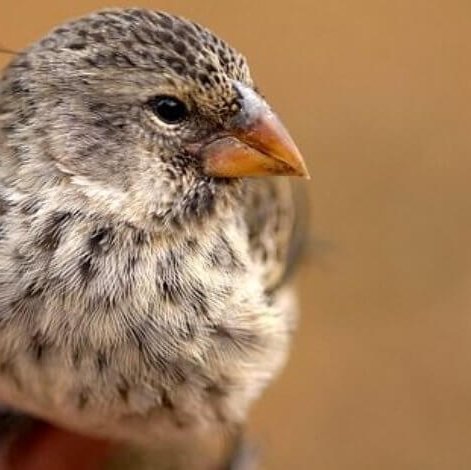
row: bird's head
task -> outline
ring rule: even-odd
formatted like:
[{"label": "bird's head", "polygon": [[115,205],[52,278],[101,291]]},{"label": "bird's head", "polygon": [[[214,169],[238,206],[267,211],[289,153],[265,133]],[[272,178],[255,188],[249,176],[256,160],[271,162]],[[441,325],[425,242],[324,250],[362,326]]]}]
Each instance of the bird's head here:
[{"label": "bird's head", "polygon": [[[7,69],[0,87],[0,124],[8,152],[21,168],[32,165],[36,174],[47,168],[49,178],[67,182],[90,199],[119,211],[130,207],[134,214],[167,224],[172,221],[203,217],[230,200],[245,177],[272,175],[290,175],[307,176],[307,171],[299,152],[285,128],[254,87],[245,58],[207,30],[192,22],[163,13],[134,9],[99,12],[59,27],[17,57]],[[49,184],[45,175],[40,184]]]}]

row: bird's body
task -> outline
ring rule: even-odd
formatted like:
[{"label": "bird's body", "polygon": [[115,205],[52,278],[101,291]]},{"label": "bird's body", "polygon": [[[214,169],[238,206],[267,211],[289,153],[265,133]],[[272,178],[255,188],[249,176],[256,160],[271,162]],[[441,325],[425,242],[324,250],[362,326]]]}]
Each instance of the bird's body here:
[{"label": "bird's body", "polygon": [[185,230],[173,237],[144,231],[126,223],[75,208],[60,193],[34,214],[22,214],[21,203],[12,206],[3,217],[2,229],[16,235],[0,245],[1,285],[10,287],[2,293],[2,308],[12,313],[0,335],[1,378],[0,393],[2,400],[61,424],[130,439],[155,439],[154,432],[165,429],[161,419],[148,419],[151,414],[161,415],[178,428],[190,425],[241,422],[248,406],[280,366],[285,354],[292,312],[279,310],[278,305],[270,305],[265,291],[264,266],[252,258],[243,210],[234,209],[195,231]]},{"label": "bird's body", "polygon": [[[253,174],[286,173],[279,162],[247,169],[244,154],[241,171],[219,161],[219,143],[240,155],[232,142],[233,128],[244,134],[246,114],[270,112],[262,100],[256,97],[244,58],[199,26],[168,15],[140,10],[100,12],[60,28],[13,60],[0,84],[0,402],[68,428],[91,434],[147,444],[166,443],[193,435],[229,430],[243,422],[249,406],[284,363],[294,316],[293,297],[282,281],[293,230],[294,210],[288,181],[281,178],[243,178]],[[164,120],[175,115],[166,97],[176,95],[186,106],[183,123],[161,122],[154,117],[165,106]]]}]

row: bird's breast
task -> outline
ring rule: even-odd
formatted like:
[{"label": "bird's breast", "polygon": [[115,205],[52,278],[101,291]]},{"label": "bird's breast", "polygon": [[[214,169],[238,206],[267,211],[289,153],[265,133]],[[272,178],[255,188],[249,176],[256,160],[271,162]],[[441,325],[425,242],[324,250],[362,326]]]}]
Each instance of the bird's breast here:
[{"label": "bird's breast", "polygon": [[250,402],[270,379],[283,361],[288,335],[288,322],[275,306],[267,306],[259,270],[250,258],[245,233],[239,225],[212,226],[207,232],[190,234],[158,243],[144,232],[80,218],[80,214],[55,212],[39,221],[34,218],[27,229],[13,222],[15,237],[6,237],[0,244],[1,323],[0,338],[0,400],[63,425],[94,430],[97,434],[108,435],[111,431],[108,424],[114,423],[116,437],[128,437],[128,429],[137,428],[165,428],[152,423],[167,421],[176,429],[182,426],[242,420]]}]

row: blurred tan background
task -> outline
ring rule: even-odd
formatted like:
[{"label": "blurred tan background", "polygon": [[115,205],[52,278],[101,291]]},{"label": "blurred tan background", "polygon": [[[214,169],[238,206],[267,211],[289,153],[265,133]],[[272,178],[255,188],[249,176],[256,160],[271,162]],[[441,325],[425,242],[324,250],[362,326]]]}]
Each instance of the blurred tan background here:
[{"label": "blurred tan background", "polygon": [[[469,0],[380,0],[252,1],[140,0],[140,5],[184,15],[205,24],[244,52],[249,58],[258,83],[291,130],[307,158],[313,177],[310,186],[314,235],[325,242],[314,248],[299,277],[303,315],[290,363],[281,379],[272,387],[253,411],[252,427],[269,470],[290,468],[325,470],[362,469],[471,469],[471,4]],[[81,0],[77,2],[2,0],[0,6],[0,42],[11,49],[20,49],[63,20],[104,6],[135,5],[138,1],[107,3],[96,0]],[[0,55],[0,66],[8,59]]]}]

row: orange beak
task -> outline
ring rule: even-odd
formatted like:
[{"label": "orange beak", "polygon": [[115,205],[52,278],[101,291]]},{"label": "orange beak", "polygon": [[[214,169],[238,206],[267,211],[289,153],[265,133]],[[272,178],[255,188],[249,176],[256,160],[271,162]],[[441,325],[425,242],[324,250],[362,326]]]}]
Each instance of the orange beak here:
[{"label": "orange beak", "polygon": [[241,97],[241,110],[238,116],[227,125],[224,135],[200,147],[198,153],[203,165],[205,175],[216,177],[238,177],[280,175],[291,176],[301,176],[309,179],[309,174],[303,159],[299,151],[288,132],[278,118],[270,109],[263,99],[252,90],[245,86],[236,84]]}]

